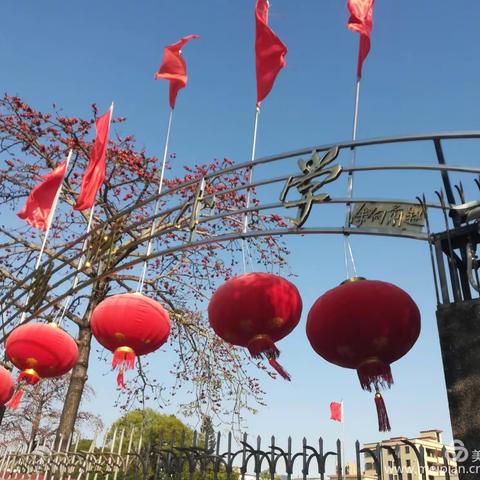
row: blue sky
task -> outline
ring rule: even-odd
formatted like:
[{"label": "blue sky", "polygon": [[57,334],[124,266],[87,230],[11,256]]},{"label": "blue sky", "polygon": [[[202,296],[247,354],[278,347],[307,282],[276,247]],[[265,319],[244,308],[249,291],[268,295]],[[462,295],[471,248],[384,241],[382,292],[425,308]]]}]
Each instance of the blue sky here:
[{"label": "blue sky", "polygon": [[[171,150],[177,153],[176,166],[226,157],[241,162],[249,157],[255,100],[253,0],[172,0],[116,1],[44,2],[7,0],[3,2],[4,21],[0,35],[0,84],[2,91],[19,95],[39,109],[49,109],[54,101],[69,115],[89,115],[92,101],[104,111],[114,99],[117,114],[128,118],[121,131],[134,134],[149,153],[161,155],[168,111],[168,84],[152,78],[161,61],[164,46],[191,32],[202,37],[183,48],[189,71],[189,86],[179,94],[173,127]],[[465,0],[428,2],[408,1],[377,1],[371,53],[365,64],[360,113],[359,139],[386,135],[478,129],[480,72],[477,49],[480,39],[480,3]],[[257,156],[349,139],[351,132],[354,86],[358,37],[345,28],[347,15],[344,1],[271,0],[270,24],[288,46],[287,67],[279,76],[275,88],[263,104],[260,121]],[[292,250],[291,264],[306,307],[300,327],[281,344],[283,361],[295,380],[291,384],[265,379],[268,407],[247,421],[249,433],[314,438],[322,434],[331,444],[341,430],[327,419],[329,401],[344,399],[346,412],[346,437],[351,444],[356,437],[369,442],[382,436],[377,432],[372,396],[361,391],[355,373],[329,365],[314,354],[305,340],[304,323],[308,308],[320,294],[345,279],[341,237],[301,237],[287,240]],[[450,435],[447,404],[435,320],[435,301],[426,246],[407,240],[387,240],[380,238],[356,238],[352,240],[361,275],[390,281],[407,290],[420,305],[424,324],[419,342],[409,355],[394,365],[395,387],[385,395],[393,426],[392,435],[414,435],[421,429],[442,428]],[[411,198],[424,192],[433,199],[433,190],[441,187],[438,177],[375,174],[357,183],[358,194]],[[359,155],[359,162],[434,162],[433,147],[425,146],[382,149]],[[449,162],[477,166],[478,144],[454,142],[446,148]],[[91,374],[99,395],[93,407],[109,422],[118,414],[111,407],[111,392],[99,373]],[[344,217],[327,218],[340,225]]]}]

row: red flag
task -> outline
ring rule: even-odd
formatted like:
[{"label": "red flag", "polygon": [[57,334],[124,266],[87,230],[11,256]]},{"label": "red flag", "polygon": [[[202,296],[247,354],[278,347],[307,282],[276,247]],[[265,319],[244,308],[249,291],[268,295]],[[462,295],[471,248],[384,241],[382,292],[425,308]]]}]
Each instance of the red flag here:
[{"label": "red flag", "polygon": [[330,405],[330,413],[331,411],[330,419],[335,421],[342,422],[343,422],[343,404],[341,403],[335,402],[331,402]]},{"label": "red flag", "polygon": [[49,173],[40,177],[44,181],[34,187],[31,192],[23,209],[16,215],[24,220],[30,225],[41,230],[46,231],[49,224],[51,215],[53,215],[57,193],[62,183],[66,171],[67,163],[67,159]]},{"label": "red flag", "polygon": [[360,79],[362,75],[362,69],[363,63],[367,56],[370,50],[370,40],[373,23],[372,21],[374,4],[375,0],[348,0],[348,9],[351,15],[347,25],[349,29],[360,34],[359,55],[357,69],[357,78]]},{"label": "red flag", "polygon": [[190,40],[199,38],[199,35],[189,35],[184,37],[174,44],[165,47],[163,60],[158,72],[154,75],[156,80],[163,79],[170,81],[170,91],[169,96],[170,106],[173,110],[175,108],[176,98],[179,90],[183,88],[187,85],[187,78],[186,63],[181,54],[181,48]]},{"label": "red flag", "polygon": [[112,106],[103,116],[96,119],[96,138],[90,155],[89,162],[83,177],[81,186],[81,190],[74,209],[81,211],[92,207],[95,201],[96,195],[104,180],[106,165],[106,155],[108,140],[109,130],[112,112]]},{"label": "red flag", "polygon": [[282,42],[268,26],[268,15],[269,5],[267,0],[257,0],[255,13],[256,23],[256,39],[255,43],[256,61],[257,93],[257,107],[259,107],[261,102],[267,97],[271,90],[277,76],[280,71],[286,64],[285,57],[288,51],[287,47]]}]

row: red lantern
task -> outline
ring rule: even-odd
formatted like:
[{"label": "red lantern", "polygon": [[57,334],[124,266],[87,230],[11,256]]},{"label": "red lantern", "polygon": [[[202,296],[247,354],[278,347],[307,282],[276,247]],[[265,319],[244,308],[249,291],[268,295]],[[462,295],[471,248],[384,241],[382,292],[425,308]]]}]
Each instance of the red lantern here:
[{"label": "red lantern", "polygon": [[[6,354],[9,359],[20,371],[19,384],[26,383],[34,386],[40,379],[60,377],[70,371],[77,362],[79,353],[76,343],[71,336],[55,324],[28,323],[18,327],[8,336],[5,346]],[[23,395],[23,389],[19,388],[9,403],[9,408],[17,408]]]},{"label": "red lantern", "polygon": [[276,360],[280,353],[274,342],[278,341],[290,333],[296,326],[300,319],[302,308],[302,300],[296,287],[288,281],[276,275],[265,273],[248,273],[231,279],[220,286],[211,299],[208,308],[209,321],[215,332],[226,341],[234,345],[246,347],[254,358],[266,357],[274,369],[283,377],[289,380],[289,376]]},{"label": "red lantern", "polygon": [[376,393],[375,398],[379,420],[379,430],[384,431],[391,430],[383,399],[379,391],[380,387],[390,387],[393,382],[390,364],[404,356],[414,345],[420,333],[420,314],[417,306],[408,294],[397,286],[386,282],[366,280],[361,278],[354,278],[327,292],[317,300],[309,312],[306,329],[308,338],[314,350],[327,361],[340,366],[357,370],[362,388],[369,391],[375,388]]},{"label": "red lantern", "polygon": [[4,405],[10,400],[14,393],[15,389],[15,384],[12,376],[9,370],[4,367],[0,365],[0,406]]},{"label": "red lantern", "polygon": [[120,388],[125,388],[124,377],[124,371],[134,368],[136,355],[143,355],[153,352],[166,342],[170,333],[171,323],[167,311],[157,302],[139,293],[127,293],[109,297],[98,305],[93,312],[90,323],[93,334],[99,343],[107,349],[113,352],[112,366],[119,370],[117,381]]}]

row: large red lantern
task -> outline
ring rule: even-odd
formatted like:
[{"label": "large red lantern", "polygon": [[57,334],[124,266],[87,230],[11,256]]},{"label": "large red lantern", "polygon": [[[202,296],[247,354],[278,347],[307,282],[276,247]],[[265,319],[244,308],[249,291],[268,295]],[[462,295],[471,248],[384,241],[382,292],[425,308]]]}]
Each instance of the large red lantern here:
[{"label": "large red lantern", "polygon": [[0,406],[4,405],[10,400],[14,393],[15,389],[15,384],[12,376],[9,370],[4,367],[0,365]]},{"label": "large red lantern", "polygon": [[99,343],[113,353],[112,367],[119,370],[117,381],[120,388],[125,388],[124,377],[124,371],[134,368],[136,355],[143,355],[153,352],[166,342],[170,333],[171,323],[167,311],[157,302],[139,293],[127,293],[109,297],[98,305],[93,312],[90,323],[93,334]]},{"label": "large red lantern", "polygon": [[7,338],[5,346],[6,354],[15,367],[20,370],[19,381],[20,387],[9,403],[9,408],[17,408],[23,395],[22,383],[26,383],[34,386],[40,379],[60,377],[72,369],[77,362],[79,353],[76,343],[72,337],[57,325],[52,323],[47,324],[29,323],[17,327]]},{"label": "large red lantern", "polygon": [[302,301],[297,289],[293,284],[281,277],[266,273],[248,273],[231,279],[220,286],[211,298],[208,308],[209,321],[215,332],[224,340],[234,345],[246,347],[254,358],[260,358],[265,357],[276,371],[286,379],[290,379],[288,373],[280,366],[276,360],[280,353],[275,343],[290,333],[296,326],[300,319],[302,308]]},{"label": "large red lantern", "polygon": [[306,329],[308,338],[314,350],[327,361],[345,368],[356,369],[363,389],[370,391],[375,388],[375,398],[379,420],[379,430],[384,431],[390,430],[388,417],[383,399],[379,391],[381,387],[390,387],[393,382],[390,364],[404,356],[414,345],[420,333],[420,314],[417,306],[407,293],[395,285],[385,282],[354,278],[327,292],[318,299],[309,312]]}]

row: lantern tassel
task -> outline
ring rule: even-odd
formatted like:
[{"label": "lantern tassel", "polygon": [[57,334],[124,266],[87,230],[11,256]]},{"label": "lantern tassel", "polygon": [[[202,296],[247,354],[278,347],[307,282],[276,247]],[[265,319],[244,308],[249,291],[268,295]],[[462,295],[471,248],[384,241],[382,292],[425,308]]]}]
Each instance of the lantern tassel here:
[{"label": "lantern tassel", "polygon": [[358,376],[363,390],[372,391],[372,387],[377,387],[377,384],[383,388],[390,388],[393,383],[393,378],[390,366],[377,358],[373,358],[361,364],[357,369]]},{"label": "lantern tassel", "polygon": [[136,356],[134,351],[128,347],[120,347],[115,350],[112,361],[112,366],[115,370],[118,367],[125,370],[129,370],[134,369]]},{"label": "lantern tassel", "polygon": [[289,381],[292,380],[290,376],[276,360],[279,356],[280,352],[269,336],[265,335],[257,335],[248,343],[248,349],[253,358],[257,359],[266,358],[270,364],[277,372],[280,376]]},{"label": "lantern tassel", "polygon": [[13,396],[6,405],[9,409],[16,410],[19,406],[24,395],[24,388],[25,384],[32,385],[36,385],[40,381],[40,377],[37,372],[33,369],[27,369],[19,373],[17,388]]},{"label": "lantern tassel", "polygon": [[270,365],[286,380],[291,381],[291,377],[277,361],[274,357],[270,357],[269,360]]},{"label": "lantern tassel", "polygon": [[12,410],[16,410],[19,406],[24,395],[24,391],[21,387],[16,390],[16,391],[12,397],[6,404],[7,408],[11,409]]},{"label": "lantern tassel", "polygon": [[19,373],[18,380],[20,386],[23,382],[24,383],[31,385],[35,385],[39,382],[40,378],[40,377],[36,371],[32,369],[27,369]]},{"label": "lantern tassel", "polygon": [[119,370],[117,377],[117,384],[120,389],[125,389],[126,387],[124,373],[125,375],[125,370],[130,370],[134,369],[136,356],[134,350],[129,347],[120,347],[115,350],[112,361],[112,367]]},{"label": "lantern tassel", "polygon": [[117,376],[117,384],[121,390],[126,388],[126,386],[124,378],[124,370],[122,369],[121,368]]},{"label": "lantern tassel", "polygon": [[379,390],[377,390],[375,396],[375,401],[377,412],[378,419],[379,431],[384,432],[391,430],[389,419],[386,407],[384,400]]}]

